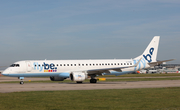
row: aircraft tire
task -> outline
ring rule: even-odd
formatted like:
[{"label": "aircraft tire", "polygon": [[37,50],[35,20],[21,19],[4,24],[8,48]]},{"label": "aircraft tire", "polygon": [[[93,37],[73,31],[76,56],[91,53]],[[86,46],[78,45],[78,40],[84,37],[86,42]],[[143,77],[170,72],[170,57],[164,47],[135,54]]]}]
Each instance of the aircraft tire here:
[{"label": "aircraft tire", "polygon": [[22,81],[20,81],[20,84],[23,85],[25,83]]},{"label": "aircraft tire", "polygon": [[79,84],[83,82],[81,81],[77,81],[78,82],[75,82]]},{"label": "aircraft tire", "polygon": [[97,79],[90,79],[90,83],[97,83]]}]

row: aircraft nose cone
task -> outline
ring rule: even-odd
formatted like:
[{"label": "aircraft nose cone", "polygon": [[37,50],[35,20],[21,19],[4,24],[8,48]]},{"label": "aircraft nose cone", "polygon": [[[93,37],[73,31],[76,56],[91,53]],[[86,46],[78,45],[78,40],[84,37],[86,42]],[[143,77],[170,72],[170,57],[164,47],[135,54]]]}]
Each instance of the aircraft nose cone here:
[{"label": "aircraft nose cone", "polygon": [[8,76],[10,74],[8,73],[4,73],[3,71],[2,75],[4,76]]},{"label": "aircraft nose cone", "polygon": [[7,76],[9,75],[9,71],[7,70],[6,70],[2,72],[2,75]]}]

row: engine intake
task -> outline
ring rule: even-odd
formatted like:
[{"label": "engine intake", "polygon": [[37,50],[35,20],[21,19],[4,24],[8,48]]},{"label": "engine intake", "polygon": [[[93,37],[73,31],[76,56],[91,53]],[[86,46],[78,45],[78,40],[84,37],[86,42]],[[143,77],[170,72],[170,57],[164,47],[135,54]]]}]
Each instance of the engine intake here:
[{"label": "engine intake", "polygon": [[76,82],[80,81],[83,81],[88,78],[87,74],[86,73],[78,72],[74,72],[70,74],[70,79],[73,81],[78,81]]}]

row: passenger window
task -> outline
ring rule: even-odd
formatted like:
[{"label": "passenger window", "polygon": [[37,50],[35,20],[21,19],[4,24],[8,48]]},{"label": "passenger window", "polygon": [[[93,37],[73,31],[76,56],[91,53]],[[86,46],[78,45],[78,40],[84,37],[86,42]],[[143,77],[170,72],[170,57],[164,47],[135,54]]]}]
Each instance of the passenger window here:
[{"label": "passenger window", "polygon": [[73,65],[76,66],[76,64]]}]

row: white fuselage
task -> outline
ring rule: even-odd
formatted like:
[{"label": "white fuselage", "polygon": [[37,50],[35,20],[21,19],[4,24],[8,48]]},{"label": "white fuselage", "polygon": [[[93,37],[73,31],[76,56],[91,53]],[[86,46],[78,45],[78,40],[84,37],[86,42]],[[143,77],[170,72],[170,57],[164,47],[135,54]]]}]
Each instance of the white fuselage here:
[{"label": "white fuselage", "polygon": [[[104,73],[102,74],[109,75],[118,75],[127,73],[131,73],[135,71],[139,70],[143,68],[150,67],[144,63],[146,62],[141,61],[137,67],[130,67],[131,66],[138,62],[137,61],[130,59],[116,59],[110,60],[110,59],[108,60],[37,60],[21,61],[14,63],[14,66],[9,67],[9,68],[4,71],[5,74],[4,75],[15,77],[25,77],[44,76],[58,76],[62,73],[68,73],[70,74],[71,72],[82,71],[94,70],[99,69],[112,68],[121,67],[119,68],[128,67],[128,66],[131,68],[125,68],[120,72],[112,70],[111,69],[108,73]],[[18,66],[15,65],[17,65],[18,63]]]}]

